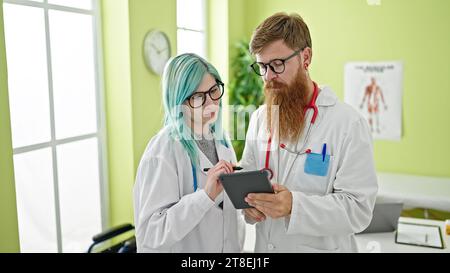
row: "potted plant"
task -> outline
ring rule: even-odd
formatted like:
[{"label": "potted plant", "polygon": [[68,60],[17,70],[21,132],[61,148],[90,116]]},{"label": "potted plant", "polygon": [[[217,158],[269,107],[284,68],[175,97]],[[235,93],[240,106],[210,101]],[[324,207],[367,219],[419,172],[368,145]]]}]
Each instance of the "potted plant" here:
[{"label": "potted plant", "polygon": [[254,62],[254,57],[250,54],[247,41],[242,40],[235,44],[236,55],[233,59],[232,64],[232,75],[229,87],[229,103],[234,111],[230,111],[230,123],[232,143],[239,161],[241,159],[245,143],[245,139],[242,139],[242,132],[247,132],[250,117],[251,113],[251,109],[256,110],[264,101],[263,83],[259,75],[253,72],[251,66]]}]

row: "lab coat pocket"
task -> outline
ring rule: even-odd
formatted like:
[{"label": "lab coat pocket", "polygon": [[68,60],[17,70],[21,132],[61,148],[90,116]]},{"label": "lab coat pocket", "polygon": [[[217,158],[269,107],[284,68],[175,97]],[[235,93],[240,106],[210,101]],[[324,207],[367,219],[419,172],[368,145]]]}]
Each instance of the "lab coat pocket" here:
[{"label": "lab coat pocket", "polygon": [[309,153],[307,156],[304,168],[304,172],[307,174],[318,176],[326,177],[328,175],[330,164],[330,155],[326,155],[324,158],[322,154]]},{"label": "lab coat pocket", "polygon": [[321,196],[326,194],[330,180],[330,170],[332,167],[334,156],[327,155],[326,162],[322,162],[322,155],[319,154],[320,158],[314,157],[310,157],[308,163],[308,156],[299,162],[298,169],[294,171],[296,179],[291,182],[293,187],[292,190],[298,190],[303,192],[307,194],[317,195]]}]

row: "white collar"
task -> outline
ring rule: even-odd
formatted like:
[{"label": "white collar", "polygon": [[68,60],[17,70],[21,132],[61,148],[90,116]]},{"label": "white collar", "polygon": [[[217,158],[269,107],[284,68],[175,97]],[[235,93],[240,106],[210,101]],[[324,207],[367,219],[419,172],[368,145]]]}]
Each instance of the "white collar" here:
[{"label": "white collar", "polygon": [[323,87],[322,87],[316,102],[317,106],[332,106],[336,104],[338,100],[338,98],[335,94],[329,87],[325,86]]}]

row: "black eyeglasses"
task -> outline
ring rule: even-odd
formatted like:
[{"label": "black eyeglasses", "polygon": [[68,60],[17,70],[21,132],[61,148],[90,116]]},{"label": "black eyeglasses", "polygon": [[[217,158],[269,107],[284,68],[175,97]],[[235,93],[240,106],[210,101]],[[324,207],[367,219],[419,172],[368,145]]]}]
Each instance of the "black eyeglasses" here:
[{"label": "black eyeglasses", "polygon": [[212,86],[208,91],[204,92],[197,92],[193,94],[187,99],[189,103],[189,105],[193,108],[199,108],[203,106],[205,104],[206,100],[206,95],[208,94],[213,101],[217,101],[217,100],[221,99],[224,94],[224,83],[217,81],[216,85]]},{"label": "black eyeglasses", "polygon": [[297,50],[291,55],[284,59],[275,59],[268,63],[256,62],[251,65],[252,68],[257,75],[262,76],[266,75],[268,69],[267,66],[275,73],[278,74],[282,74],[285,70],[285,62],[297,55],[303,50]]}]

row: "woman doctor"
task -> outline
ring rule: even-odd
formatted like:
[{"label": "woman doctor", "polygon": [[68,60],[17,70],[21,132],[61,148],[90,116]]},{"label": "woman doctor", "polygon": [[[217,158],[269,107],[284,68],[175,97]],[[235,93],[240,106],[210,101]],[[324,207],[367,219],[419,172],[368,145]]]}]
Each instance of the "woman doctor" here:
[{"label": "woman doctor", "polygon": [[[232,173],[236,158],[234,151],[221,128],[221,101],[224,91],[224,86],[216,69],[202,58],[194,54],[183,54],[172,59],[166,67],[163,77],[163,101],[165,113],[165,126],[156,136],[151,139],[142,157],[137,173],[134,189],[134,211],[138,252],[242,252],[245,225],[240,213],[237,212],[224,192],[218,178],[221,174]],[[203,170],[210,167],[208,173]]]}]

